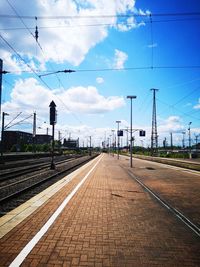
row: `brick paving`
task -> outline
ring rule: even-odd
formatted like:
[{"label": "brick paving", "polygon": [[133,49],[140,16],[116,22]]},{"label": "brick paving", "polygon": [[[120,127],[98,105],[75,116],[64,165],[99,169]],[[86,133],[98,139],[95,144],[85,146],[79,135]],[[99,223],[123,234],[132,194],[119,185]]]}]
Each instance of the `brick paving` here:
[{"label": "brick paving", "polygon": [[[70,201],[56,221],[44,236],[33,249],[22,264],[22,266],[63,266],[103,266],[131,266],[200,266],[200,240],[180,222],[166,210],[162,207],[129,176],[120,165],[128,167],[128,161],[119,161],[111,156],[105,155],[101,161],[76,194]],[[56,194],[47,204],[40,208],[6,235],[0,241],[0,266],[7,266],[16,256],[23,247],[34,235],[46,221],[56,208],[80,180],[87,171],[87,169],[72,181]]]},{"label": "brick paving", "polygon": [[[200,200],[200,172],[193,172],[184,170],[177,169],[179,170],[174,169],[169,166],[165,167],[161,165],[150,162],[137,160],[134,159],[134,174],[143,182],[148,186],[161,197],[167,201],[173,206],[175,207],[196,224],[200,226],[200,210],[199,206]],[[121,158],[121,163],[123,160]]]}]

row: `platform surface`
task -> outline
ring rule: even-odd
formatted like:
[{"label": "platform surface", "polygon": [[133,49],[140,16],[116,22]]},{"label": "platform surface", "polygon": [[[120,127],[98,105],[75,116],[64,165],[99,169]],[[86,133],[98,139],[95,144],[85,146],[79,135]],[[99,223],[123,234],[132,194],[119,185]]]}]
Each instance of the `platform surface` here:
[{"label": "platform surface", "polygon": [[[94,160],[72,176],[67,183],[60,182],[59,189],[53,194],[30,212],[10,229],[0,240],[0,266],[8,266],[13,262],[12,266],[16,267],[18,261],[23,266],[50,266],[54,267],[79,266],[117,266],[121,267],[126,266],[134,267],[143,266],[200,266],[200,238],[191,231],[180,221],[154,199],[128,174],[127,170],[144,177],[149,183],[154,175],[151,168],[145,168],[149,163],[139,160],[134,161],[134,168],[130,169],[128,160],[122,157],[118,160],[116,156],[107,155],[103,154]],[[42,228],[55,213],[62,202],[66,201],[62,210],[46,231],[32,247],[30,241],[36,237]],[[182,174],[186,178],[196,181],[195,187],[200,185],[200,175],[193,173],[190,179],[189,171]],[[158,182],[158,173],[167,173],[167,167],[159,169],[155,176]],[[31,251],[24,257],[24,247]],[[170,173],[178,176],[175,169],[170,169]],[[10,218],[1,227],[8,225]],[[152,180],[152,185],[156,184],[156,180]],[[157,187],[161,187],[161,183],[157,183]]]}]

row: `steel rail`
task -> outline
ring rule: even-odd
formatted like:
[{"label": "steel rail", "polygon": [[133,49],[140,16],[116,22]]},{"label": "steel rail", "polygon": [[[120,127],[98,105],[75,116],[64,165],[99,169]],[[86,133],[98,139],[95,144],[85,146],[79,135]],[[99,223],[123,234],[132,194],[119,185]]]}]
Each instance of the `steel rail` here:
[{"label": "steel rail", "polygon": [[200,237],[200,228],[195,224],[188,218],[182,213],[172,206],[165,200],[163,199],[156,193],[146,185],[137,177],[131,172],[127,170],[124,168],[127,173],[139,184],[152,196],[163,206],[169,210],[172,213],[180,220],[190,229],[199,237]]},{"label": "steel rail", "polygon": [[[92,159],[87,157],[85,160],[81,161],[79,161],[68,168],[66,169],[53,174],[53,175],[48,176],[41,180],[41,179],[38,181],[28,186],[24,187],[17,191],[6,196],[1,198],[0,201],[0,205],[1,205],[10,200],[14,198],[19,196],[19,195],[28,191],[54,178],[58,177],[58,176],[63,174],[74,168],[79,166],[84,163],[85,163]],[[74,159],[75,162],[78,159]]]},{"label": "steel rail", "polygon": [[[30,173],[30,172],[35,170],[35,171],[43,169],[50,166],[50,163],[44,162],[43,163],[39,163],[31,166],[25,167],[19,167],[19,169],[17,169],[7,172],[3,172],[5,173],[0,174],[0,182],[5,181],[11,179],[13,179],[26,174]],[[62,160],[55,163],[56,164],[60,164],[71,160],[75,158],[73,156],[73,158]]]}]

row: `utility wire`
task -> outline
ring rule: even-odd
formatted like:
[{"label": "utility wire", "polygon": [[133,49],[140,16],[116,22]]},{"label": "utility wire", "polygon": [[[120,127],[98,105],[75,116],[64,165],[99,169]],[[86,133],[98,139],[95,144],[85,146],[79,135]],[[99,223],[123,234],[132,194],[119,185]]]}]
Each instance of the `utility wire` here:
[{"label": "utility wire", "polygon": [[[33,35],[31,31],[28,28],[24,22],[21,17],[16,10],[10,3],[9,0],[6,0],[9,5],[15,13],[25,27],[32,36],[38,45],[40,49],[41,50],[44,57],[45,59],[45,55],[41,45],[40,44],[38,40],[38,28],[36,23],[36,26],[35,31],[35,35]],[[62,84],[60,79],[57,75],[56,73],[58,72],[54,72],[55,75],[58,81],[62,86],[63,88],[64,90],[64,88],[63,84]],[[62,100],[57,96],[56,96],[68,110],[68,111],[72,112],[70,110]],[[75,117],[80,123],[80,121],[74,113],[72,113]],[[54,70],[51,64],[50,65],[50,67],[52,68],[53,72]],[[40,79],[41,79],[41,75],[37,75]],[[36,22],[38,18],[36,16],[35,18]],[[49,86],[48,87],[49,89]]]},{"label": "utility wire", "polygon": [[31,65],[26,62],[18,52],[14,49],[12,45],[10,45],[4,37],[0,34],[0,37],[9,47],[21,60],[22,61],[24,62],[31,71],[33,73],[40,79],[45,86],[51,90],[52,90],[48,85],[37,73],[31,66]]},{"label": "utility wire", "polygon": [[10,0],[6,0],[9,5],[11,8],[15,13],[17,17],[18,18],[19,18],[22,23],[29,32],[33,37],[35,40],[35,36],[33,34],[26,25],[23,21],[22,19],[16,10],[11,4],[9,1]]},{"label": "utility wire", "polygon": [[[8,45],[10,49],[14,51],[14,52],[28,67],[42,82],[48,89],[52,90],[51,86],[50,88],[49,86],[37,73],[30,65],[30,64],[27,63],[21,56],[7,41],[0,33],[0,38]],[[79,123],[83,124],[82,123],[77,117],[76,115],[75,117],[75,114],[71,112],[71,111],[62,100],[63,99],[61,99],[56,95],[55,95],[59,100],[66,108],[69,112],[70,111],[73,115],[79,122]]]},{"label": "utility wire", "polygon": [[[200,89],[200,87],[198,87],[196,88],[186,95],[180,99],[175,103],[169,106],[172,108],[174,108],[174,106],[178,104],[191,95],[195,92]],[[165,110],[161,113],[164,113],[168,110]]]},{"label": "utility wire", "polygon": [[183,114],[185,116],[192,118],[196,120],[200,120],[200,119],[192,116],[184,112],[183,112],[180,110],[176,108],[171,105],[167,104],[166,102],[162,101],[157,98],[158,101],[163,104],[166,105],[171,108],[173,107],[175,109],[179,112]]},{"label": "utility wire", "polygon": [[5,129],[8,129],[8,126],[22,114],[22,112],[18,113],[5,127]]},{"label": "utility wire", "polygon": [[32,117],[34,115],[31,115],[27,117],[9,126],[10,127],[5,127],[5,129],[8,129],[16,125],[18,125],[25,121],[26,120]]},{"label": "utility wire", "polygon": [[[80,16],[76,15],[68,16],[37,16],[37,19],[47,19],[51,20],[60,19],[75,19],[92,18],[96,19],[97,18],[110,18],[121,17],[123,18],[135,16],[133,17],[146,17],[150,14],[147,13],[143,14],[134,13],[130,13],[128,14],[121,14],[115,15],[117,14],[103,15],[94,15]],[[200,16],[200,12],[185,12],[183,13],[150,13],[155,17],[163,17],[178,16],[176,17],[183,16]],[[17,16],[15,15],[4,14],[0,14],[0,17],[5,18],[17,18]],[[30,16],[22,15],[21,18],[26,19],[35,19],[35,16]]]},{"label": "utility wire", "polygon": [[[172,66],[168,65],[170,66],[153,66],[153,69],[152,66],[133,67],[126,67],[121,69],[119,68],[108,68],[90,69],[85,69],[67,70],[60,70],[53,72],[47,70],[47,71],[34,70],[34,73],[38,75],[40,77],[45,76],[56,73],[65,73],[70,72],[68,73],[75,72],[100,72],[119,71],[126,71],[137,70],[141,70],[160,69],[199,69],[200,67],[200,65],[194,65]],[[28,70],[24,71],[15,71],[9,70],[8,73],[31,73]],[[45,71],[45,74],[40,75],[37,73],[44,73]],[[3,39],[1,35],[0,33],[0,37]],[[33,72],[32,70],[31,71],[32,72]]]},{"label": "utility wire", "polygon": [[[98,23],[96,24],[82,24],[64,25],[46,26],[37,26],[38,28],[38,30],[47,29],[61,29],[66,28],[83,27],[92,27],[109,26],[115,26],[121,23]],[[152,20],[153,23],[171,22],[186,21],[193,21],[200,20],[200,18],[189,18],[185,19],[177,19],[159,20]],[[0,30],[3,31],[21,30],[25,30],[27,28],[25,27],[15,27],[11,28],[1,28]],[[128,26],[133,26],[136,24],[134,23],[129,23],[125,21],[124,23],[123,21],[123,25]],[[150,21],[146,20],[145,21],[141,21],[144,22],[146,24],[152,23]],[[35,28],[33,27],[26,27],[30,30],[35,30]]]},{"label": "utility wire", "polygon": [[154,50],[153,44],[154,46],[153,35],[153,25],[151,13],[149,17],[150,19],[150,25],[151,39],[151,66],[153,69],[153,55],[154,57],[153,53],[154,51],[153,48]]},{"label": "utility wire", "polygon": [[172,105],[174,106],[181,102],[189,96],[193,94],[195,92],[200,89],[200,87],[198,87],[196,88],[189,93],[183,97],[178,101],[174,104]]}]

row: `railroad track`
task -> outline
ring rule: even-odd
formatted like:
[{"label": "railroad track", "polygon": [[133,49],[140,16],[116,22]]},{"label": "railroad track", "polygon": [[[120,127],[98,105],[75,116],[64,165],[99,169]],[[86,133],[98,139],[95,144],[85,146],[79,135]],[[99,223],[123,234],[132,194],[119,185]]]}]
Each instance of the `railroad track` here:
[{"label": "railroad track", "polygon": [[[27,174],[31,172],[37,171],[50,167],[50,162],[41,162],[43,163],[38,163],[34,165],[30,166],[20,167],[13,169],[8,169],[0,174],[0,182],[16,178],[17,177]],[[74,159],[76,157],[72,157],[72,158],[61,160],[56,161],[55,163],[56,165],[67,162]]]},{"label": "railroad track", "polygon": [[[48,170],[48,173],[43,172],[39,174],[35,174],[31,176],[17,181],[7,185],[0,186],[0,215],[3,215],[17,206],[17,203],[22,203],[26,201],[28,194],[28,199],[43,190],[63,177],[63,175],[77,168],[93,158],[86,156],[85,157],[81,157],[77,159],[68,159],[64,167],[60,170]],[[63,161],[62,164],[63,166]]]},{"label": "railroad track", "polygon": [[121,166],[127,173],[130,176],[146,191],[155,199],[157,200],[159,204],[163,206],[168,210],[177,218],[182,221],[185,225],[186,226],[191,230],[199,237],[200,237],[200,227],[194,223],[186,216],[180,211],[175,208],[164,199],[156,192],[154,191],[144,183],[130,171],[125,168]]}]

